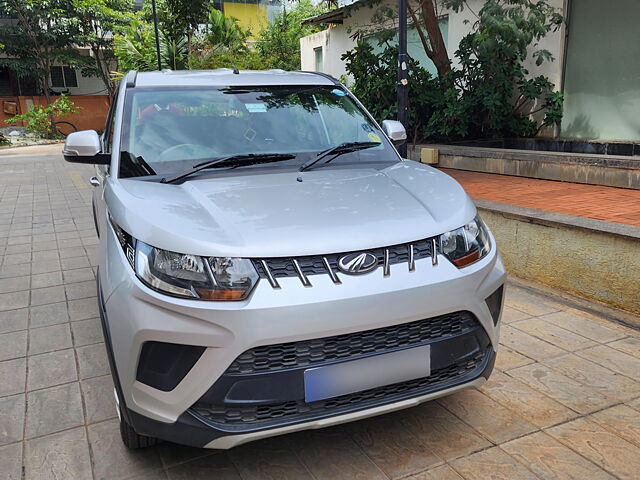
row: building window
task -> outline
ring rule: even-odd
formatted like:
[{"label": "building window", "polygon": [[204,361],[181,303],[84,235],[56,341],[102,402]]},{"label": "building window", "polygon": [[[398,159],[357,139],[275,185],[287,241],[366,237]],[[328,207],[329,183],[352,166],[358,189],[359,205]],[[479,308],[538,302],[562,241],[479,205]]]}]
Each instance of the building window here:
[{"label": "building window", "polygon": [[318,48],[314,48],[315,64],[315,71],[319,72],[323,72],[323,48],[321,47],[316,47]]},{"label": "building window", "polygon": [[54,88],[61,88],[78,87],[76,71],[70,67],[66,66],[55,66],[50,69],[51,85]]}]

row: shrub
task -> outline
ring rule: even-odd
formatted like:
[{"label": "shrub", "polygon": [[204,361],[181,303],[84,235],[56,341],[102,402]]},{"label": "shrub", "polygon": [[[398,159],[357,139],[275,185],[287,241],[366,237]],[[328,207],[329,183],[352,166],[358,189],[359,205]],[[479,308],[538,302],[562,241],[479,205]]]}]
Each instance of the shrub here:
[{"label": "shrub", "polygon": [[[530,46],[537,48],[536,42],[561,24],[563,18],[544,0],[534,3],[523,0],[487,0],[481,10],[471,32],[462,39],[455,53],[459,66],[436,79],[411,59],[409,63],[409,116],[407,128],[414,141],[421,140],[451,141],[459,139],[490,138],[536,135],[543,127],[558,125],[562,118],[563,95],[555,90],[548,78],[542,75],[531,78],[523,65]],[[382,53],[375,54],[371,45],[359,43],[357,47],[343,55],[347,70],[354,80],[354,91],[379,120],[396,114],[397,49],[387,46]],[[549,51],[542,49],[533,51],[536,65],[553,59]],[[461,0],[446,0],[450,7],[458,11],[466,4]]]},{"label": "shrub", "polygon": [[60,117],[77,113],[78,109],[66,94],[61,94],[59,98],[51,104],[46,106],[36,105],[28,112],[15,116],[5,121],[10,124],[21,122],[25,122],[25,128],[29,131],[34,132],[43,137],[48,138],[56,138],[57,132],[54,123],[56,117]]}]

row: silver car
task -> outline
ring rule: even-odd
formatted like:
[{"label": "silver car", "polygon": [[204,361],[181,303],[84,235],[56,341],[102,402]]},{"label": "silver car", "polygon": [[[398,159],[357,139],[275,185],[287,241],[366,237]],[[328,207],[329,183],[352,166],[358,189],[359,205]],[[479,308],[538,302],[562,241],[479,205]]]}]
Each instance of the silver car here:
[{"label": "silver car", "polygon": [[497,348],[505,273],[494,239],[461,186],[438,169],[400,158],[393,144],[407,139],[402,124],[390,120],[379,126],[352,94],[333,78],[318,73],[273,71],[255,72],[223,70],[208,71],[129,73],[121,82],[102,135],[88,130],[68,136],[63,153],[67,161],[95,164],[93,211],[100,242],[98,297],[124,443],[131,448],[149,446],[162,439],[193,446],[224,449],[268,436],[324,427],[401,409],[483,383],[492,371]]}]

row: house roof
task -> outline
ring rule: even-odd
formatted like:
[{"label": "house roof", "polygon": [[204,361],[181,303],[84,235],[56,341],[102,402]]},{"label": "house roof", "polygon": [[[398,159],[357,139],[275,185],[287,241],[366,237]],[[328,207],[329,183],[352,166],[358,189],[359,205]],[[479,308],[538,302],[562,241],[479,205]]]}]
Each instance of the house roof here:
[{"label": "house roof", "polygon": [[347,5],[343,6],[317,16],[306,19],[302,22],[303,25],[320,24],[342,24],[346,14],[357,1]]}]

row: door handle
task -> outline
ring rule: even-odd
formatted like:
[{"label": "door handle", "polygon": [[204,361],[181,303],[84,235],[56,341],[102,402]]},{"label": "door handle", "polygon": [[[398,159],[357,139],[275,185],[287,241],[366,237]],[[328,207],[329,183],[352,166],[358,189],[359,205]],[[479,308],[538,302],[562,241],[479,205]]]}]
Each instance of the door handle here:
[{"label": "door handle", "polygon": [[89,179],[89,181],[90,185],[94,187],[100,186],[100,180],[95,176],[94,176]]}]

